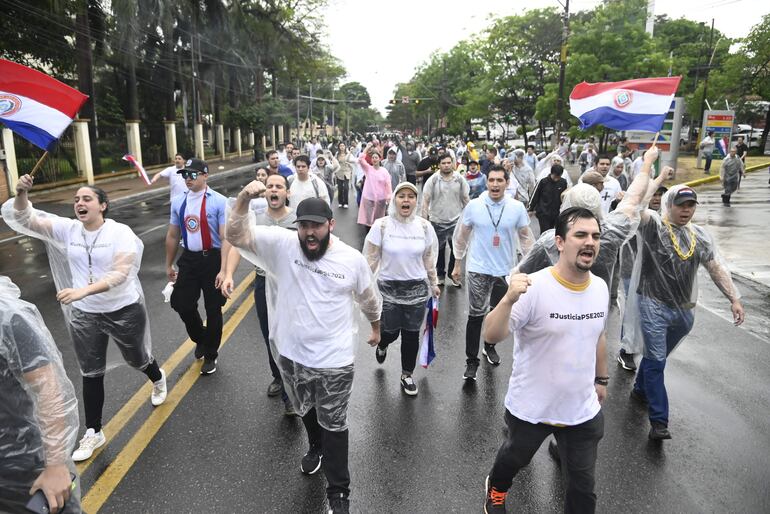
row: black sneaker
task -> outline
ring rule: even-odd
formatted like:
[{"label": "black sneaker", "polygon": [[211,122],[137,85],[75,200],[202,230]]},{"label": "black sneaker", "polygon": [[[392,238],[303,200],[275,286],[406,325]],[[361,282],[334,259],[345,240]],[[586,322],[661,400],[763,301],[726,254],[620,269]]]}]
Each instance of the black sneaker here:
[{"label": "black sneaker", "polygon": [[641,391],[635,388],[633,388],[630,394],[630,399],[633,401],[645,406],[648,404],[648,400],[645,394]]},{"label": "black sneaker", "polygon": [[617,359],[618,364],[624,369],[633,372],[637,371],[637,367],[634,360],[634,354],[628,353],[620,349]]},{"label": "black sneaker", "polygon": [[328,498],[329,503],[329,507],[328,514],[349,514],[349,502],[348,498],[341,493],[332,497]]},{"label": "black sneaker", "polygon": [[484,343],[484,346],[482,350],[482,354],[486,356],[488,362],[491,364],[496,366],[500,364],[500,357],[496,351],[495,346],[490,344]]},{"label": "black sneaker", "polygon": [[476,375],[479,364],[478,362],[470,362],[472,363],[467,363],[465,372],[463,378],[466,380],[476,380]]},{"label": "black sneaker", "polygon": [[217,369],[217,360],[206,357],[204,360],[200,370],[200,375],[209,375],[214,373]]},{"label": "black sneaker", "polygon": [[548,446],[548,452],[551,457],[559,465],[561,465],[561,457],[559,452],[558,445],[555,440],[550,440]]},{"label": "black sneaker", "polygon": [[651,428],[648,436],[649,439],[658,441],[663,440],[671,439],[672,437],[666,425],[660,422],[652,421],[651,424]]},{"label": "black sneaker", "polygon": [[279,395],[283,388],[282,380],[279,378],[275,378],[269,385],[267,389],[267,396],[272,397]]},{"label": "black sneaker", "polygon": [[381,349],[379,345],[376,348],[376,359],[379,364],[383,364],[386,359],[387,353],[387,346],[386,348],[382,348]]},{"label": "black sneaker", "polygon": [[288,417],[298,417],[298,414],[294,409],[290,401],[286,400],[284,403],[284,415]]},{"label": "black sneaker", "polygon": [[485,482],[485,487],[486,495],[484,507],[484,514],[506,514],[505,502],[507,495],[507,491],[501,492],[489,485],[489,476],[487,476]]},{"label": "black sneaker", "polygon": [[313,449],[311,448],[302,459],[301,464],[301,471],[303,474],[310,475],[315,474],[321,467],[322,455],[319,450]]},{"label": "black sneaker", "polygon": [[408,395],[412,396],[416,396],[418,392],[417,386],[411,376],[401,376],[401,384],[403,392]]},{"label": "black sneaker", "polygon": [[202,345],[200,344],[196,344],[194,355],[196,360],[201,360],[204,356],[204,349]]}]

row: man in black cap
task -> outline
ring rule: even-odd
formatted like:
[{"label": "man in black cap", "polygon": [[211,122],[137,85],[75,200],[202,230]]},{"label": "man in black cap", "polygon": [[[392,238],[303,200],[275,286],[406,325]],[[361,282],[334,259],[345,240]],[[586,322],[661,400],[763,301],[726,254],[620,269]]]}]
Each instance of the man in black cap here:
[{"label": "man in black cap", "polygon": [[308,198],[299,203],[296,210],[297,233],[275,226],[257,226],[248,215],[249,201],[264,193],[265,185],[254,180],[240,192],[227,224],[227,239],[242,251],[243,255],[266,272],[267,300],[272,302],[269,332],[271,346],[283,379],[284,388],[308,432],[309,450],[300,462],[303,474],[314,474],[322,467],[327,480],[327,495],[331,514],[349,513],[350,475],[348,465],[348,434],[347,411],[352,388],[355,345],[358,341],[354,301],[371,324],[370,345],[375,347],[380,340],[381,299],[365,259],[359,252],[332,235],[335,221],[329,205],[320,198]]},{"label": "man in black cap", "polygon": [[686,185],[677,185],[668,190],[662,199],[662,211],[660,215],[651,210],[642,211],[638,235],[640,268],[638,287],[631,286],[638,294],[638,315],[644,343],[644,350],[630,398],[647,406],[651,427],[649,438],[653,440],[671,439],[668,428],[669,414],[667,393],[664,381],[664,371],[667,357],[692,329],[694,322],[694,309],[697,298],[697,268],[702,265],[730,303],[735,326],[744,322],[744,310],[729,270],[719,254],[714,240],[706,230],[691,222],[697,206],[697,192]]},{"label": "man in black cap", "polygon": [[[230,246],[224,238],[226,198],[207,186],[208,167],[205,162],[198,159],[189,159],[179,172],[185,180],[188,190],[173,199],[171,206],[171,215],[165,243],[166,253],[166,269],[169,280],[175,283],[170,305],[179,315],[186,327],[190,339],[196,343],[195,358],[204,360],[200,371],[204,376],[216,372],[218,351],[221,341],[223,322],[221,309],[226,300],[218,290],[225,276],[226,260]],[[197,303],[202,291],[207,319],[205,327],[199,314]],[[173,267],[180,244],[180,237],[183,253],[177,262],[178,272]]]}]

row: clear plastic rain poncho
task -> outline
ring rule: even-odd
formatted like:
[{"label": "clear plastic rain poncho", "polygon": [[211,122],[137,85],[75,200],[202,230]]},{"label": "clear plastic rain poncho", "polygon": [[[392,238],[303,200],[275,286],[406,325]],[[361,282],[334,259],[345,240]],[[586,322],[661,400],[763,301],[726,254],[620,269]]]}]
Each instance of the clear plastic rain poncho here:
[{"label": "clear plastic rain poncho", "polygon": [[[436,267],[438,252],[438,240],[433,226],[426,220],[416,215],[417,205],[408,218],[396,212],[396,200],[389,205],[388,216],[378,219],[368,233],[364,244],[363,253],[377,281],[379,291],[383,299],[382,320],[394,319],[394,316],[388,316],[390,310],[396,310],[398,305],[425,305],[431,295],[432,289],[438,285]],[[421,279],[385,279],[380,274],[385,269],[399,275],[416,268],[423,268],[425,277]],[[419,331],[425,318],[424,314],[417,319],[400,319],[401,326],[383,327],[383,330],[394,331],[400,329],[412,331]],[[411,248],[403,247],[421,235],[424,249],[419,255],[413,255],[414,263],[403,262]],[[386,247],[382,242],[388,234],[395,235]],[[393,248],[395,244],[402,248]]]},{"label": "clear plastic rain poncho", "polygon": [[[649,179],[649,174],[641,174],[638,180],[633,183],[628,192],[615,210],[606,215],[602,214],[602,204],[599,192],[592,186],[585,184],[578,184],[566,191],[560,208],[562,212],[571,207],[582,207],[591,211],[600,221],[601,232],[599,253],[590,271],[604,280],[610,288],[612,277],[619,252],[624,243],[632,237],[638,225],[640,208],[646,196]],[[541,234],[532,249],[514,271],[526,273],[532,273],[553,265],[559,260],[559,254],[555,240],[555,230],[551,229]]]},{"label": "clear plastic rain poncho", "polygon": [[[512,152],[513,162],[512,172],[518,184],[517,190],[520,200],[526,205],[528,205],[534,190],[536,182],[535,173],[528,164],[523,161],[525,153],[522,149],[517,149]],[[550,166],[549,171],[550,174]]]},{"label": "clear plastic rain poncho", "polygon": [[[536,183],[549,175],[551,170],[551,167],[554,163],[554,159],[557,159],[564,167],[564,162],[558,152],[552,152],[543,159],[538,162],[535,172],[536,178]],[[572,180],[565,167],[565,171],[562,176],[566,180],[569,188],[573,186]]]},{"label": "clear plastic rain poncho", "polygon": [[[106,371],[126,362],[138,369],[145,369],[151,362],[151,337],[144,297],[138,274],[143,252],[143,244],[128,226],[107,219],[95,238],[86,235],[81,222],[34,209],[30,202],[24,211],[14,209],[14,200],[10,199],[1,206],[3,219],[13,231],[44,241],[56,290],[85,287],[91,282],[105,281],[109,289],[61,307],[74,344],[82,375],[89,377],[102,376]],[[98,332],[109,333],[123,352],[113,345],[107,345],[106,354],[103,345],[93,343]],[[88,267],[89,248],[93,266]],[[90,335],[89,340],[82,339],[78,334]]]},{"label": "clear plastic rain poncho", "polygon": [[[29,490],[33,482],[46,466],[62,464],[74,471],[71,455],[77,440],[78,428],[78,409],[75,391],[64,370],[60,354],[53,339],[36,307],[20,299],[20,290],[5,276],[0,277],[0,512],[25,512],[24,506],[30,498]],[[70,506],[79,504],[76,491],[66,505]]]},{"label": "clear plastic rain poncho", "polygon": [[[252,211],[240,216],[232,210],[235,200],[229,198],[226,231],[227,240],[237,248],[242,256],[265,271],[270,341],[270,346],[282,376],[284,388],[296,412],[302,417],[315,407],[320,426],[331,431],[347,430],[347,409],[353,383],[353,363],[339,367],[315,366],[308,362],[301,363],[286,356],[304,346],[336,353],[334,346],[345,351],[354,349],[359,343],[357,310],[361,311],[369,322],[379,321],[382,308],[382,299],[364,258],[359,253],[361,279],[369,282],[369,286],[359,294],[354,287],[338,287],[349,273],[356,272],[348,268],[329,267],[324,262],[327,256],[315,261],[307,261],[301,253],[297,232],[277,227],[257,226]],[[317,277],[309,281],[301,281],[300,268],[313,272]],[[329,252],[345,243],[333,235]],[[337,333],[344,334],[345,340],[328,341],[328,334]],[[271,243],[257,245],[257,238]],[[319,288],[317,281],[329,281]]]},{"label": "clear plastic rain poncho", "polygon": [[[666,311],[690,318],[697,301],[698,290],[697,277],[698,267],[703,266],[722,293],[730,299],[740,299],[740,294],[732,280],[727,264],[721,256],[711,235],[703,228],[691,222],[681,226],[669,222],[673,201],[679,191],[688,186],[680,185],[672,186],[664,195],[661,201],[661,215],[647,209],[637,233],[637,252],[630,280],[623,322],[623,348],[630,353],[639,353],[643,348],[643,338],[640,333],[642,319],[663,318]],[[648,355],[645,347],[645,356],[659,361],[661,356]],[[644,309],[647,314],[642,314],[641,302],[645,302]]]}]

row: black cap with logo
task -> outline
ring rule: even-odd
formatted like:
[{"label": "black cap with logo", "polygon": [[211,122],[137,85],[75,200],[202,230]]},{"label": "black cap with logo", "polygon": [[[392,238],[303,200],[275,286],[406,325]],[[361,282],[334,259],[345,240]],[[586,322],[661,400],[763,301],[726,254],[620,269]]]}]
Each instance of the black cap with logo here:
[{"label": "black cap with logo", "polygon": [[181,169],[177,171],[178,174],[186,171],[189,172],[195,172],[203,174],[208,174],[208,168],[206,162],[196,158],[192,158],[185,161],[185,166]]},{"label": "black cap with logo", "polygon": [[299,203],[296,209],[296,222],[309,221],[319,223],[324,223],[332,219],[333,219],[333,213],[327,202],[320,198],[308,198]]}]

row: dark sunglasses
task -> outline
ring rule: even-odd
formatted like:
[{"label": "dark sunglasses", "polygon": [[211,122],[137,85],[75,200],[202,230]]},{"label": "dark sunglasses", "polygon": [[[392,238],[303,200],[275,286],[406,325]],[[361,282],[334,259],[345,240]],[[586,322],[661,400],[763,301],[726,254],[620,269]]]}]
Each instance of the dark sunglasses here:
[{"label": "dark sunglasses", "polygon": [[190,179],[194,180],[197,179],[198,175],[200,175],[200,173],[196,171],[183,171],[180,173],[184,179]]}]

